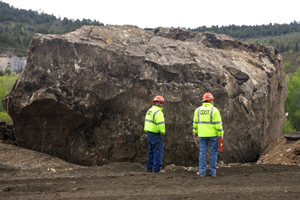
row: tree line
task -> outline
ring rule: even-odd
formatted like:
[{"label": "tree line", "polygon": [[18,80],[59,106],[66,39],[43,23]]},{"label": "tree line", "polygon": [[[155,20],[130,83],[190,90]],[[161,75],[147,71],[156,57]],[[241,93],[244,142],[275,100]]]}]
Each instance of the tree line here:
[{"label": "tree line", "polygon": [[288,24],[279,24],[275,23],[273,24],[271,23],[267,25],[262,25],[248,26],[244,25],[240,26],[236,25],[223,26],[219,27],[218,25],[210,27],[203,26],[195,28],[196,29],[190,29],[191,31],[200,32],[210,32],[229,35],[235,38],[244,39],[250,38],[254,38],[270,36],[275,37],[273,36],[278,36],[294,32],[300,32],[300,22],[298,22],[294,20],[294,21]]},{"label": "tree line", "polygon": [[38,13],[37,11],[27,10],[15,8],[6,3],[0,1],[0,52],[11,52],[18,56],[26,56],[27,49],[32,38],[35,33],[50,34],[62,34],[73,31],[79,28],[84,25],[96,25],[103,26],[104,24],[98,21],[94,20],[86,19],[80,20],[76,20],[65,18],[62,19],[45,13]]}]

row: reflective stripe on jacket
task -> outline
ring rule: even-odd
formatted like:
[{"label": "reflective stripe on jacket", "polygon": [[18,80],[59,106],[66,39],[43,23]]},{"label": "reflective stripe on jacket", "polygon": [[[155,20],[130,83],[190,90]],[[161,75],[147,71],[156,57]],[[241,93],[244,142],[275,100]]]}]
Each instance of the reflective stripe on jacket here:
[{"label": "reflective stripe on jacket", "polygon": [[198,134],[198,137],[213,137],[217,136],[221,137],[224,133],[223,129],[221,116],[219,110],[210,103],[209,103],[204,102],[203,105],[196,109],[194,113],[193,126],[193,130],[194,134]]},{"label": "reflective stripe on jacket", "polygon": [[163,111],[162,113],[163,108],[153,105],[147,112],[145,118],[144,131],[147,132],[151,132],[156,133],[165,134],[165,121]]}]

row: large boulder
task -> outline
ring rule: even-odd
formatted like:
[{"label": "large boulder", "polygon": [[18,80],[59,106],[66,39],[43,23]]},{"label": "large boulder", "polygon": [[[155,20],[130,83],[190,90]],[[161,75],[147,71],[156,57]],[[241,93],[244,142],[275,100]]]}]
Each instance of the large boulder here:
[{"label": "large boulder", "polygon": [[239,41],[224,35],[208,33],[196,33],[180,29],[159,28],[146,30],[133,26],[84,26],[76,31],[63,35],[49,35],[35,34],[29,48],[27,64],[12,90],[2,103],[14,121],[17,145],[50,154],[74,163],[85,165],[101,164],[118,161],[145,162],[148,149],[145,134],[143,130],[145,112],[151,105],[151,101],[155,95],[163,95],[166,101],[165,112],[166,127],[164,164],[189,165],[197,165],[199,149],[192,133],[193,115],[194,111],[201,103],[202,95],[206,92],[210,92],[216,97],[215,106],[220,110],[225,131],[223,161],[228,162],[255,162],[266,147],[281,135],[285,118],[284,111],[284,102],[287,92],[287,88],[282,58],[274,48]]}]

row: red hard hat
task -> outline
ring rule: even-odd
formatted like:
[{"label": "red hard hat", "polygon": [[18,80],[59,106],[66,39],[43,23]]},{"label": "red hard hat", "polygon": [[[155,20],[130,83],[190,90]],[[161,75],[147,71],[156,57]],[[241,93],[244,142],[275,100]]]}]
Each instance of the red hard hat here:
[{"label": "red hard hat", "polygon": [[165,103],[164,98],[161,96],[155,96],[153,100],[152,99],[152,103],[159,101],[157,102],[163,102],[164,105]]},{"label": "red hard hat", "polygon": [[212,99],[215,99],[211,93],[205,93],[203,96],[203,98],[201,102],[206,101],[208,101]]}]

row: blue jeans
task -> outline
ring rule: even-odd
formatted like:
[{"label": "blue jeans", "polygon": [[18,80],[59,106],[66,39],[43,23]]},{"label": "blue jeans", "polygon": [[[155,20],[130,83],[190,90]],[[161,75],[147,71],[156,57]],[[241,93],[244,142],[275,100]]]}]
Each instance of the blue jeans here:
[{"label": "blue jeans", "polygon": [[146,166],[145,166],[147,170],[151,170],[154,172],[159,172],[162,165],[163,151],[163,138],[160,134],[152,133],[147,133],[147,138],[149,146],[149,148],[148,157],[146,162]]},{"label": "blue jeans", "polygon": [[206,160],[207,148],[209,145],[210,151],[209,170],[209,174],[212,175],[216,175],[216,167],[218,155],[219,140],[218,136],[214,137],[199,137],[198,140],[200,145],[199,164],[199,173],[204,176],[206,173]]}]

